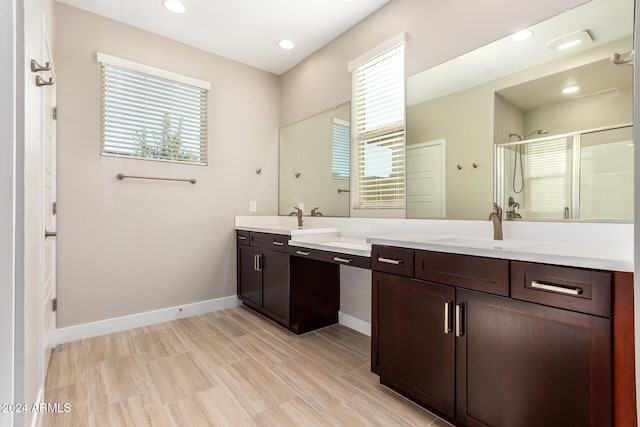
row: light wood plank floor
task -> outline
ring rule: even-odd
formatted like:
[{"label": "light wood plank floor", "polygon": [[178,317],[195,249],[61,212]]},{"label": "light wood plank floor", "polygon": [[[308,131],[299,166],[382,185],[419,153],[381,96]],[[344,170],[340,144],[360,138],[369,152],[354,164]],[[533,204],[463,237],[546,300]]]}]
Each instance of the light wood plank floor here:
[{"label": "light wood plank floor", "polygon": [[336,325],[298,336],[244,307],[240,307],[61,345],[52,354],[46,385],[45,399],[49,403],[71,403],[73,409],[68,413],[49,413],[45,415],[44,426],[214,426],[425,426],[442,427],[450,425],[379,384],[379,378],[370,372],[370,338],[342,326]]}]

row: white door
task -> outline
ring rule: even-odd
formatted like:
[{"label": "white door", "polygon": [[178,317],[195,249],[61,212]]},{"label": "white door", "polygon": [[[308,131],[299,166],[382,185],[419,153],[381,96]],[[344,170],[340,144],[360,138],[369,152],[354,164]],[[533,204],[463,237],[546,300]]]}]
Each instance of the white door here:
[{"label": "white door", "polygon": [[407,189],[406,212],[407,218],[445,218],[445,180],[444,176],[445,168],[445,139],[407,146]]},{"label": "white door", "polygon": [[44,73],[47,77],[47,84],[50,78],[52,83],[40,87],[43,97],[42,101],[43,119],[43,141],[44,155],[43,172],[44,210],[43,214],[45,227],[43,277],[42,285],[43,293],[43,346],[44,356],[43,363],[45,380],[54,339],[56,313],[53,306],[56,295],[56,169],[56,138],[55,115],[56,102],[55,79],[55,70],[51,53],[50,39],[45,27],[44,36],[45,62],[50,64],[51,71]]},{"label": "white door", "polygon": [[[51,11],[51,3],[46,0],[24,0],[25,50],[25,82],[24,91],[25,107],[24,181],[24,290],[19,302],[24,318],[21,334],[24,340],[23,355],[24,363],[20,381],[23,385],[24,396],[21,400],[28,404],[42,401],[55,324],[55,318],[51,311],[51,300],[55,294],[55,238],[45,236],[45,231],[55,232],[55,218],[52,214],[52,203],[55,199],[55,126],[53,120],[53,108],[55,104],[55,86],[47,83],[54,78],[51,51],[48,45]],[[31,424],[36,421],[37,413],[29,414],[25,424]],[[32,69],[32,59],[37,62]],[[47,70],[38,70],[41,65]]]}]

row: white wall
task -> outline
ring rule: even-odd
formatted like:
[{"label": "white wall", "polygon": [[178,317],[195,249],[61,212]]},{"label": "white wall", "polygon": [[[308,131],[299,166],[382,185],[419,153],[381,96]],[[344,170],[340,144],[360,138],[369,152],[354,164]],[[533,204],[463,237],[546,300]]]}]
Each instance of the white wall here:
[{"label": "white wall", "polygon": [[[277,214],[279,81],[276,76],[146,32],[59,3],[57,42],[58,108],[58,328],[184,304],[235,295],[236,285],[234,215],[249,213],[249,200],[257,201],[258,215]],[[209,163],[207,167],[100,156],[100,68],[96,60],[97,51],[211,82],[208,129]],[[133,180],[118,181],[115,177],[118,172],[134,175],[198,179],[196,184]],[[256,168],[263,168],[260,176],[255,173]]]},{"label": "white wall", "polygon": [[[14,341],[15,243],[15,162],[16,140],[16,22],[16,1],[5,1],[0,3],[0,75],[0,138],[3,147],[0,159],[0,347],[4,350],[0,351],[0,402],[13,402],[14,374]],[[13,425],[13,413],[0,413],[0,427],[7,427]]]},{"label": "white wall", "polygon": [[[636,411],[638,419],[638,424],[640,424],[640,395],[640,291],[640,275],[634,273],[634,287],[635,347],[636,362],[635,366],[636,390]],[[640,173],[634,173],[634,224],[640,224]],[[634,238],[635,272],[640,272],[640,227],[635,226],[634,229]],[[634,106],[640,105],[640,69],[634,65]],[[635,5],[635,11],[634,46],[640,46],[640,9],[636,0]],[[637,132],[634,132],[634,164],[635,166],[634,171],[638,169],[637,165],[640,165],[640,139]],[[640,125],[640,108],[635,107],[634,110],[634,129],[638,129]]]}]

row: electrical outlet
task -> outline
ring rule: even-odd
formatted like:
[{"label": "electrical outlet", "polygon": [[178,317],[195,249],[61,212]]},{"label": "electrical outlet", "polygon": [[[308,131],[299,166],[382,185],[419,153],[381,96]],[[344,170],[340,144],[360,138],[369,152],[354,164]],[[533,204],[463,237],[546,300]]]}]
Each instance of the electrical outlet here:
[{"label": "electrical outlet", "polygon": [[303,203],[302,201],[298,203],[298,208],[303,211],[304,211],[304,201]]},{"label": "electrical outlet", "polygon": [[249,203],[249,208],[250,212],[256,212],[257,210],[257,201],[253,200],[252,199]]}]

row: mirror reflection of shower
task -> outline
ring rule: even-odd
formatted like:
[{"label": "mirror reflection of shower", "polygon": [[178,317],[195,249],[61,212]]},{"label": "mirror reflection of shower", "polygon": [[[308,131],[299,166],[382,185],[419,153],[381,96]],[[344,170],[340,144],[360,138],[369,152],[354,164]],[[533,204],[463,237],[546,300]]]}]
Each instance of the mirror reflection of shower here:
[{"label": "mirror reflection of shower", "polygon": [[[516,149],[514,159],[514,168],[512,184],[512,189],[514,193],[519,194],[523,191],[525,183],[524,181],[523,162],[522,158],[524,146],[517,146]],[[526,134],[524,137],[516,133],[509,133],[509,142],[512,142],[512,138],[515,137],[520,141],[525,140],[534,135],[544,135],[550,132],[546,129],[539,129]],[[520,178],[521,184],[519,190],[516,187],[516,177],[518,174],[518,161],[520,168]]]}]

